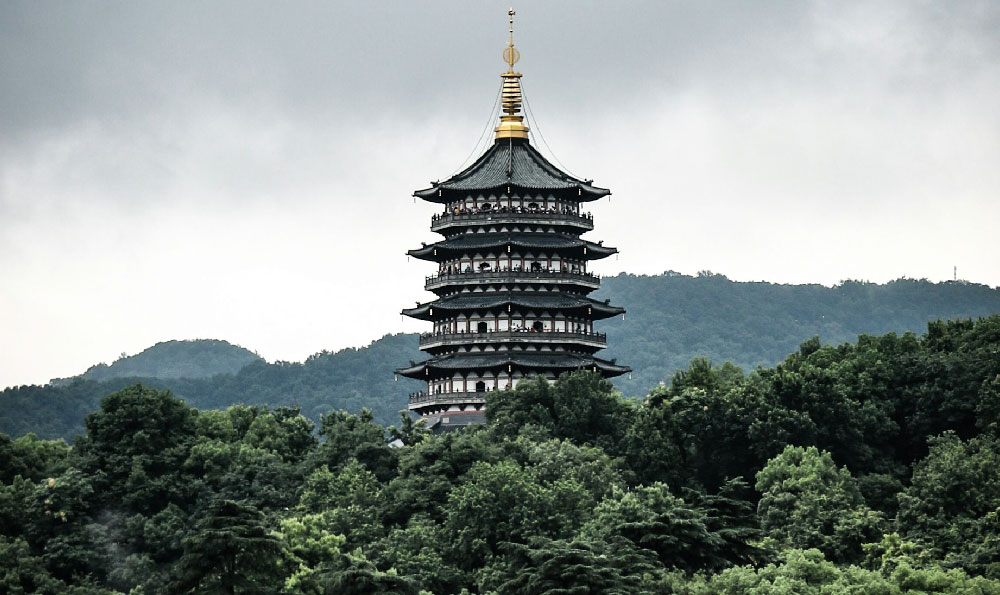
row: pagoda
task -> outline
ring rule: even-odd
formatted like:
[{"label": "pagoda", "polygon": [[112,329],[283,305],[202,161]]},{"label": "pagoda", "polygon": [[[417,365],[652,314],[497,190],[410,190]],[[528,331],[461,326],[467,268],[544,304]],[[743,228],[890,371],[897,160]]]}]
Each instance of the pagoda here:
[{"label": "pagoda", "polygon": [[432,216],[431,229],[444,239],[407,252],[410,256],[438,264],[435,274],[426,278],[425,289],[437,295],[435,300],[402,310],[402,314],[432,323],[432,331],[420,335],[419,346],[430,358],[397,370],[397,374],[426,382],[425,389],[410,395],[409,409],[427,419],[438,432],[483,421],[487,392],[514,388],[521,380],[541,376],[553,382],[560,374],[576,370],[593,370],[608,378],[630,372],[630,368],[594,355],[606,346],[606,335],[597,331],[593,322],[625,313],[623,308],[587,296],[599,287],[599,277],[588,270],[588,263],[615,254],[617,249],[580,238],[594,227],[592,216],[580,206],[609,195],[611,191],[567,174],[550,163],[532,146],[522,112],[521,74],[513,69],[520,56],[513,43],[513,10],[510,11],[510,41],[503,55],[509,69],[502,74],[501,114],[493,145],[468,168],[446,180],[414,193],[416,197],[441,205],[441,212]]}]

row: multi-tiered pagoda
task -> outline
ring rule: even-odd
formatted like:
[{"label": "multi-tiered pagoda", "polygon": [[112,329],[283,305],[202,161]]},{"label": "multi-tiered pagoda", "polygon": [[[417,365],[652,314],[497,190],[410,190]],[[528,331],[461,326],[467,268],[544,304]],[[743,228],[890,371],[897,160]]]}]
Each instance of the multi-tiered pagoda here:
[{"label": "multi-tiered pagoda", "polygon": [[503,56],[509,67],[502,75],[502,113],[493,145],[467,169],[429,188],[416,191],[413,196],[441,205],[443,211],[433,216],[430,228],[444,239],[407,252],[411,256],[437,263],[437,273],[427,278],[425,288],[437,295],[437,299],[402,311],[404,315],[433,323],[432,331],[421,335],[419,347],[431,357],[396,372],[426,382],[426,388],[410,396],[409,409],[425,417],[440,431],[482,421],[487,392],[514,388],[520,380],[540,376],[553,381],[562,373],[586,368],[610,378],[629,372],[630,368],[594,356],[606,346],[606,335],[596,331],[594,321],[625,314],[623,308],[587,296],[599,287],[599,277],[587,270],[589,262],[613,255],[618,250],[580,238],[594,227],[592,216],[581,209],[581,205],[609,195],[610,191],[564,173],[545,159],[529,142],[529,131],[521,114],[521,73],[513,71],[519,55],[513,44],[513,10],[511,14],[511,38]]}]

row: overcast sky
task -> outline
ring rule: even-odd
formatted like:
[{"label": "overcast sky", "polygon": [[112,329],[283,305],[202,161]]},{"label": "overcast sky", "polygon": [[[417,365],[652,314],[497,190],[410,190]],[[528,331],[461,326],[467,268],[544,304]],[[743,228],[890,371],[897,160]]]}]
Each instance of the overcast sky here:
[{"label": "overcast sky", "polygon": [[[477,144],[498,91],[507,31],[507,4],[494,2],[28,2],[0,3],[0,386],[45,382],[169,339],[220,338],[257,351],[269,360],[300,360],[320,350],[364,345],[388,332],[423,330],[426,324],[401,319],[398,311],[428,297],[421,284],[434,265],[406,258],[405,251],[438,237],[427,229],[434,205],[414,204],[410,193],[454,172]],[[952,278],[1000,286],[1000,3],[996,2],[834,2],[534,2],[517,8],[516,35],[525,92],[547,145],[532,141],[576,174],[613,190],[613,198],[592,205],[597,229],[586,237],[618,247],[622,254],[596,265],[601,274],[713,270],[737,280],[834,284],[845,279]]]}]

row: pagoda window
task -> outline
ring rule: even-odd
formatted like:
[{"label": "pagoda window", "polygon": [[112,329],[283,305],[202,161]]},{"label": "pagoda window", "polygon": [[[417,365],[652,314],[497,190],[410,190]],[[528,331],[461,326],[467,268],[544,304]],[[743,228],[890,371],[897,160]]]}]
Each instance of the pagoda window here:
[{"label": "pagoda window", "polygon": [[475,383],[475,391],[478,392],[485,392],[486,390],[486,385],[484,381],[480,380]]},{"label": "pagoda window", "polygon": [[487,322],[481,321],[477,323],[477,332],[480,333],[485,333],[489,331],[488,325]]}]

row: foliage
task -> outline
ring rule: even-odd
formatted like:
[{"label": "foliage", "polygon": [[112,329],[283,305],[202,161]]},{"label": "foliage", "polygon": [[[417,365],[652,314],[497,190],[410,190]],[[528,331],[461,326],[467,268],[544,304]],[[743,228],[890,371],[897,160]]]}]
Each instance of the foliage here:
[{"label": "foliage", "polygon": [[569,593],[606,593],[629,594],[648,593],[648,578],[657,572],[655,565],[649,558],[623,540],[607,542],[576,539],[570,541],[535,538],[528,544],[506,544],[504,556],[492,567],[484,569],[481,584],[483,591],[507,595],[557,595]]},{"label": "foliage", "polygon": [[[720,275],[689,276],[666,272],[655,276],[620,275],[604,278],[596,297],[624,305],[629,311],[627,319],[601,321],[600,330],[607,333],[611,355],[632,367],[635,373],[612,380],[618,390],[629,396],[641,396],[662,380],[666,384],[675,370],[685,369],[693,358],[732,363],[745,371],[777,364],[806,337],[818,336],[825,345],[855,340],[859,334],[922,332],[929,321],[1000,314],[1000,290],[968,283],[932,283],[922,280],[901,279],[884,285],[848,280],[835,287],[733,282]],[[413,333],[384,336],[365,347],[318,353],[301,363],[265,362],[243,349],[217,341],[168,341],[108,366],[96,366],[81,377],[58,380],[44,386],[11,387],[0,392],[0,433],[16,436],[31,432],[46,440],[61,437],[68,441],[83,430],[84,415],[98,408],[101,397],[140,381],[147,386],[168,390],[200,409],[223,409],[235,404],[299,407],[306,417],[318,424],[321,415],[337,409],[357,414],[366,407],[372,410],[374,422],[384,426],[394,422],[406,405],[407,393],[420,389],[414,381],[393,382],[392,370],[422,356]],[[916,459],[924,447],[923,437],[948,428],[916,428]],[[933,411],[936,393],[928,391],[911,402]],[[947,357],[964,357],[953,351],[927,372],[936,377],[950,364]],[[768,452],[763,460],[781,451],[784,441]],[[946,426],[961,420],[950,413],[944,419]],[[863,472],[849,461],[854,473]],[[934,422],[921,416],[917,421]]]},{"label": "foliage", "polygon": [[863,544],[879,540],[885,523],[880,514],[866,506],[854,480],[846,469],[837,469],[829,453],[821,453],[814,447],[807,448],[788,446],[781,454],[770,461],[757,475],[756,489],[762,494],[757,510],[764,533],[784,548],[810,549],[817,548],[835,562],[853,562],[861,559]]},{"label": "foliage", "polygon": [[906,537],[923,546],[935,558],[942,559],[946,566],[979,572],[1000,580],[1000,439],[995,435],[984,435],[963,442],[954,432],[931,438],[930,455],[915,466],[911,486],[900,494],[899,528]]},{"label": "foliage", "polygon": [[244,404],[200,412],[168,391],[135,384],[107,396],[85,422],[85,433],[72,446],[27,435],[15,440],[0,436],[0,588],[3,592],[172,594],[185,592],[318,594],[329,593],[1000,593],[1000,440],[996,432],[1000,398],[1000,315],[988,319],[930,324],[926,335],[861,336],[856,343],[831,347],[811,338],[776,366],[745,373],[734,365],[697,358],[640,401],[625,398],[593,373],[571,373],[552,385],[536,382],[490,396],[489,424],[437,435],[405,420],[391,433],[370,412],[323,411],[318,426],[295,408]]},{"label": "foliage", "polygon": [[99,381],[114,378],[206,378],[221,374],[234,374],[250,363],[263,360],[258,355],[244,348],[219,340],[174,341],[158,343],[133,356],[123,356],[110,365],[98,364],[87,370],[80,378]]},{"label": "foliage", "polygon": [[184,555],[179,559],[180,587],[188,592],[203,593],[211,592],[228,593],[265,593],[273,590],[279,575],[277,564],[281,550],[277,538],[268,531],[263,515],[253,507],[228,500],[218,500],[210,503],[205,515],[197,522],[192,533],[184,541]]}]

